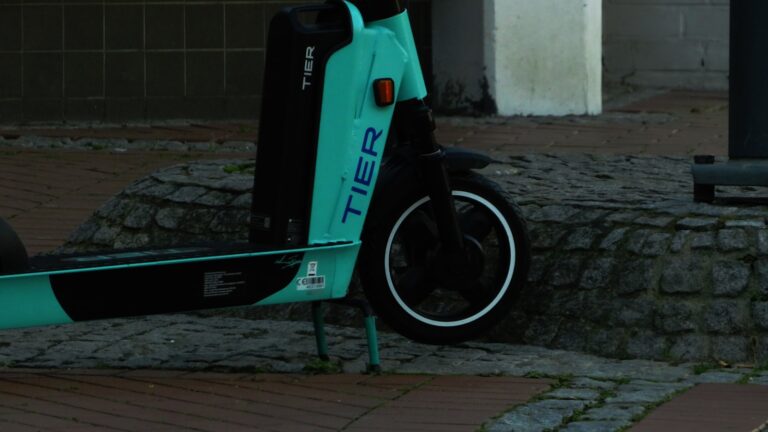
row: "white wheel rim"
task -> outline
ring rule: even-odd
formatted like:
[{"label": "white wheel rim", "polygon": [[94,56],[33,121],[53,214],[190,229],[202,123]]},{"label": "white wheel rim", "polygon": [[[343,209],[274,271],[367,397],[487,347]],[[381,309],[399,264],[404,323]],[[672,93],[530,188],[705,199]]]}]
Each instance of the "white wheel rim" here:
[{"label": "white wheel rim", "polygon": [[411,316],[419,321],[428,325],[440,327],[458,327],[473,322],[485,315],[499,303],[509,288],[515,270],[516,256],[515,240],[511,229],[505,218],[495,206],[481,196],[465,191],[453,191],[453,196],[471,199],[490,210],[501,224],[509,240],[510,256],[509,269],[502,287],[494,299],[484,309],[469,317],[455,321],[439,321],[428,318],[416,312],[404,302],[397,292],[392,281],[389,258],[394,238],[404,220],[415,210],[426,202],[430,201],[430,197],[425,197],[415,203],[404,212],[394,225],[387,241],[384,259],[386,280],[391,293],[402,309]]}]

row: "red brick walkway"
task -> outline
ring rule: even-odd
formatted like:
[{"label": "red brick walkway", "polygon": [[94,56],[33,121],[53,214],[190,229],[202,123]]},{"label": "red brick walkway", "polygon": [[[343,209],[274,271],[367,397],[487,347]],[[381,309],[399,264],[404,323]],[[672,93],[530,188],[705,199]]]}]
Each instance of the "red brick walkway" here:
[{"label": "red brick walkway", "polygon": [[138,371],[119,374],[112,372],[69,373],[58,371],[41,371],[32,373],[0,373],[0,428],[3,432],[50,431],[208,431],[212,432],[257,431],[439,431],[443,432],[474,431],[490,419],[548,389],[549,381],[522,378],[394,375],[386,376],[340,375],[315,376],[222,374]]},{"label": "red brick walkway", "polygon": [[[540,118],[519,118],[463,121],[449,118],[439,120],[438,139],[442,144],[456,144],[491,151],[496,150],[515,153],[574,152],[636,154],[692,155],[701,153],[723,155],[727,154],[727,94],[723,92],[697,92],[673,91],[615,109],[603,116],[594,117]],[[116,138],[130,140],[165,140],[189,142],[257,141],[258,122],[248,123],[211,123],[170,126],[166,125],[131,127],[102,127],[87,129],[53,127],[45,128],[18,128],[0,127],[0,137],[11,139],[23,136],[67,137],[72,139],[87,138]]]},{"label": "red brick walkway", "polygon": [[578,153],[691,156],[695,154],[727,155],[727,94],[714,92],[683,92],[677,91],[658,96],[617,109],[597,117],[535,118],[518,118],[485,123],[481,120],[477,122],[463,125],[455,120],[445,119],[439,123],[438,136],[440,142],[460,145],[492,152],[515,154],[540,153]]},{"label": "red brick walkway", "polygon": [[725,431],[748,432],[763,430],[768,424],[768,386],[725,384],[704,384],[696,387],[657,409],[630,430],[634,432],[721,432]]},{"label": "red brick walkway", "polygon": [[10,139],[26,136],[59,137],[66,137],[76,140],[82,138],[93,138],[98,139],[119,138],[131,141],[144,140],[164,140],[190,142],[256,141],[258,128],[255,123],[195,123],[191,124],[138,126],[128,127],[98,127],[90,128],[32,127],[24,128],[0,127],[0,136]]}]

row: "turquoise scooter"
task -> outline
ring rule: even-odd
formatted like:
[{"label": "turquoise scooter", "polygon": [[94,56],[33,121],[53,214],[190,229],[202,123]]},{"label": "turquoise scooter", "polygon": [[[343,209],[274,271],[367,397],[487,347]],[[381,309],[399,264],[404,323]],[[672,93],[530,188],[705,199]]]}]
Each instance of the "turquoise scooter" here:
[{"label": "turquoise scooter", "polygon": [[[417,341],[440,344],[455,343],[479,336],[506,315],[526,278],[530,257],[526,226],[515,205],[499,187],[471,170],[486,167],[490,158],[465,150],[440,147],[435,140],[432,113],[424,101],[427,93],[406,9],[396,0],[329,1],[325,4],[282,9],[270,24],[249,243],[210,243],[137,250],[112,250],[94,254],[27,257],[24,247],[9,225],[0,220],[0,329],[238,306],[312,302],[319,354],[328,357],[322,323],[322,301],[345,301],[356,263],[367,300],[377,315],[398,332]],[[372,368],[379,365],[373,314],[366,302],[356,302],[365,312]]]}]

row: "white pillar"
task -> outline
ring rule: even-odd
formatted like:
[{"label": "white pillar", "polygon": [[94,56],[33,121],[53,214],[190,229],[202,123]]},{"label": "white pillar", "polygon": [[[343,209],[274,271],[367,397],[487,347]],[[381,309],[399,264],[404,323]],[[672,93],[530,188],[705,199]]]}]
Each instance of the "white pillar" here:
[{"label": "white pillar", "polygon": [[602,109],[602,0],[440,0],[433,3],[433,51],[437,93],[435,99],[439,106],[474,111],[487,111],[488,106],[499,115],[546,115],[599,114]]}]

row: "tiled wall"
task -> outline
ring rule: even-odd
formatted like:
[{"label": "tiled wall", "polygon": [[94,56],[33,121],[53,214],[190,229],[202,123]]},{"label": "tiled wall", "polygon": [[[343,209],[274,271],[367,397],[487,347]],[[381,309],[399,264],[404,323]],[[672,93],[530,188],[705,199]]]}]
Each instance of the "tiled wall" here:
[{"label": "tiled wall", "polygon": [[653,87],[708,89],[727,89],[729,66],[729,0],[604,0],[604,13],[605,25],[604,36],[605,80],[609,82]]},{"label": "tiled wall", "polygon": [[[293,1],[229,0],[0,0],[0,123],[47,121],[99,121],[116,122],[132,120],[254,118],[258,115],[263,73],[266,24],[280,6],[299,3]],[[414,12],[428,23],[428,3],[414,1]],[[421,30],[419,38],[420,44],[428,48],[430,38]]]}]

